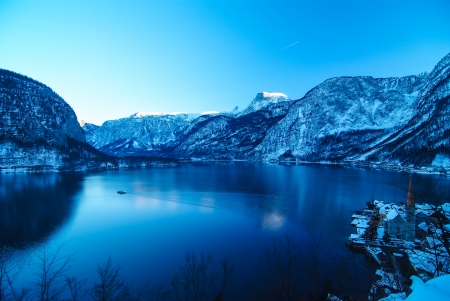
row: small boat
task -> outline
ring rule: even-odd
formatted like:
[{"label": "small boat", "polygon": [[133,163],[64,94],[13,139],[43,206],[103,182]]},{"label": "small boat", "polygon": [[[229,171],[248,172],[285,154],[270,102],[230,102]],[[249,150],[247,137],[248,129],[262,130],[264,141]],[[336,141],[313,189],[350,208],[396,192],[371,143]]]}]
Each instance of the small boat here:
[{"label": "small boat", "polygon": [[126,192],[122,190],[117,191],[118,194],[126,194]]}]

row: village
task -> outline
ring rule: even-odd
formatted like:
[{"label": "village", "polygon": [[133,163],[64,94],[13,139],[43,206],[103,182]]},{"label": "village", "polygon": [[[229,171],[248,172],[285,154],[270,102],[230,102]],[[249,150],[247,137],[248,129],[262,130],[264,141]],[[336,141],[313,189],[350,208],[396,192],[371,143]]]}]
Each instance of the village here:
[{"label": "village", "polygon": [[406,202],[397,204],[375,200],[366,203],[366,208],[353,214],[351,225],[356,228],[356,233],[350,235],[345,245],[355,252],[364,252],[369,259],[371,263],[376,265],[376,276],[369,293],[368,300],[392,301],[405,299],[410,291],[409,287],[411,283],[410,276],[417,276],[424,282],[450,273],[450,203],[440,204],[432,199],[428,203],[416,204],[411,179],[410,180]]}]

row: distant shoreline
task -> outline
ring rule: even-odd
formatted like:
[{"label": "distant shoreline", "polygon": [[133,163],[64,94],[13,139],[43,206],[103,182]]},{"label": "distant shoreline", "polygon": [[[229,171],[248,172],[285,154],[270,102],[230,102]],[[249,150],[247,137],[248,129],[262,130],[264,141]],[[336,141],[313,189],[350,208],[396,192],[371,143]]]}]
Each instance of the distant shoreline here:
[{"label": "distant shoreline", "polygon": [[119,164],[117,165],[107,162],[102,166],[91,167],[87,166],[80,166],[69,168],[47,165],[19,165],[11,167],[4,167],[0,166],[0,174],[5,173],[36,173],[59,172],[97,171],[108,170],[128,169],[162,167],[174,167],[185,164],[206,163],[213,163],[217,162],[228,163],[244,163],[266,165],[313,165],[349,167],[361,169],[378,170],[387,170],[400,172],[435,175],[440,175],[450,177],[450,167],[437,166],[431,167],[411,167],[381,162],[348,161],[342,162],[316,161],[273,160],[269,161],[257,160],[250,160],[238,159],[234,160],[224,159],[181,159],[176,162],[164,162],[156,161],[151,164],[135,165],[131,164]]}]

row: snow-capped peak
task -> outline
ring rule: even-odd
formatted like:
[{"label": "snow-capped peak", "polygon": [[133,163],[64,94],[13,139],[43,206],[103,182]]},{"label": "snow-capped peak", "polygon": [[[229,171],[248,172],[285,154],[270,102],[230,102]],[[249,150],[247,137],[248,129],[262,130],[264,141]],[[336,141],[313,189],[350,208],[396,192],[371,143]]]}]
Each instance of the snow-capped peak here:
[{"label": "snow-capped peak", "polygon": [[132,118],[138,118],[150,116],[161,116],[174,115],[187,114],[184,112],[171,112],[167,113],[155,112],[138,112],[130,116]]},{"label": "snow-capped peak", "polygon": [[221,114],[217,111],[205,111],[200,114],[202,115],[206,115],[217,114]]},{"label": "snow-capped peak", "polygon": [[283,93],[277,92],[270,93],[268,92],[261,92],[263,93],[258,93],[257,98],[260,94],[262,97],[263,98],[276,98],[280,97],[287,98],[289,97]]},{"label": "snow-capped peak", "polygon": [[270,105],[288,101],[290,101],[289,97],[286,94],[278,92],[261,92],[256,95],[256,96],[252,101],[248,107],[241,113],[238,115],[243,115],[263,109],[269,106]]}]

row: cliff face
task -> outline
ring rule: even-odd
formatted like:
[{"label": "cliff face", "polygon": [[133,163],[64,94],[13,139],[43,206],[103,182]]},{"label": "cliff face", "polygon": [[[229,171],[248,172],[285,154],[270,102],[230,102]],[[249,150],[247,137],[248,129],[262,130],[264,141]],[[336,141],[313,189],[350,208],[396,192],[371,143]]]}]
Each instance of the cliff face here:
[{"label": "cliff face", "polygon": [[0,120],[1,124],[0,133],[1,137],[15,140],[19,142],[28,143],[34,143],[37,141],[44,141],[49,144],[63,145],[68,137],[81,142],[85,142],[85,134],[78,122],[75,114],[72,108],[60,97],[47,86],[29,78],[10,71],[0,69]]},{"label": "cliff face", "polygon": [[72,108],[60,97],[48,87],[28,77],[9,71],[0,68],[0,169],[7,170],[24,167],[29,168],[44,167],[50,169],[59,169],[80,166],[104,156],[85,142],[85,133],[78,123],[77,118]]},{"label": "cliff face", "polygon": [[366,151],[370,158],[379,158],[387,160],[395,160],[407,163],[442,166],[443,165],[450,166],[450,53],[440,61],[428,76],[424,86],[419,92],[415,103],[413,116],[407,122],[403,127],[371,149]]},{"label": "cliff face", "polygon": [[424,75],[399,78],[375,79],[371,77],[343,77],[330,79],[309,91],[303,98],[294,102],[290,107],[286,116],[270,129],[262,142],[250,155],[265,159],[275,159],[289,151],[296,159],[309,161],[326,160],[358,159],[362,157],[366,150],[378,144],[386,137],[402,128],[415,114],[418,93],[425,87],[428,76]]}]

